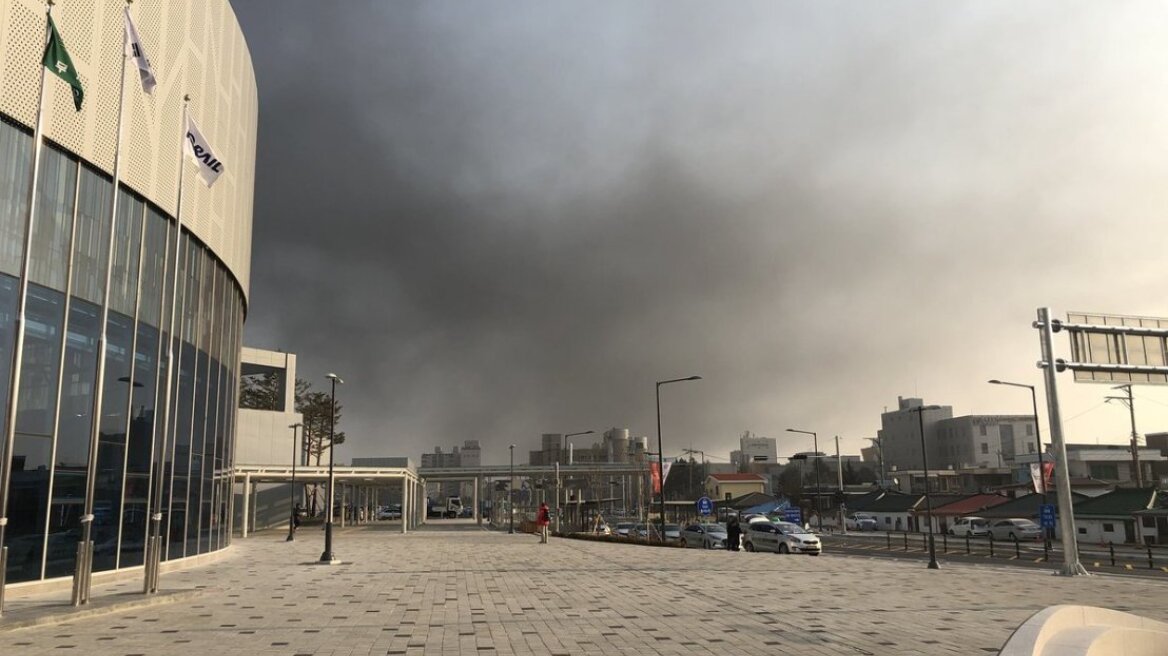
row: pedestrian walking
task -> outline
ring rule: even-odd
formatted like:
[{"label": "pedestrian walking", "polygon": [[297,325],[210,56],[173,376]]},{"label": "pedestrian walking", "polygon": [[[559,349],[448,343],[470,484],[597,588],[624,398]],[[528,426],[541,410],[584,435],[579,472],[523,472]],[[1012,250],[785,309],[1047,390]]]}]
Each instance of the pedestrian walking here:
[{"label": "pedestrian walking", "polygon": [[733,551],[739,551],[741,529],[737,516],[730,518],[727,523],[727,549]]},{"label": "pedestrian walking", "polygon": [[550,517],[549,506],[543,501],[538,509],[536,521],[540,531],[541,543],[548,544]]}]

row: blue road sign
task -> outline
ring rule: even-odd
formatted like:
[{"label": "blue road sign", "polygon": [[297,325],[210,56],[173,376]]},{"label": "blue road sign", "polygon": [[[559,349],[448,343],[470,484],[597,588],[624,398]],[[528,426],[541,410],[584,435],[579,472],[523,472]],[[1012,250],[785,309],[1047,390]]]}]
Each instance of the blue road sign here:
[{"label": "blue road sign", "polygon": [[697,510],[700,515],[709,515],[713,513],[713,502],[709,497],[703,496],[696,501]]},{"label": "blue road sign", "polygon": [[1043,528],[1055,528],[1056,524],[1056,507],[1052,504],[1044,504],[1040,506],[1040,523]]},{"label": "blue road sign", "polygon": [[801,509],[796,507],[797,508],[787,508],[784,512],[785,519],[789,522],[798,524],[802,524],[802,518]]}]

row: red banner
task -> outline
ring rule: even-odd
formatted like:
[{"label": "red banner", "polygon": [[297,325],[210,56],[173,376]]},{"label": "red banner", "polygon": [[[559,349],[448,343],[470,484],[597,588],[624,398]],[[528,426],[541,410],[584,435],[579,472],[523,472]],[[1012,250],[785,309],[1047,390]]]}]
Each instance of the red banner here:
[{"label": "red banner", "polygon": [[1054,466],[1054,462],[1043,462],[1041,463],[1031,463],[1031,476],[1034,489],[1036,493],[1044,493],[1051,490]]},{"label": "red banner", "polygon": [[659,463],[655,462],[649,462],[653,494],[660,494],[662,481],[661,479]]}]

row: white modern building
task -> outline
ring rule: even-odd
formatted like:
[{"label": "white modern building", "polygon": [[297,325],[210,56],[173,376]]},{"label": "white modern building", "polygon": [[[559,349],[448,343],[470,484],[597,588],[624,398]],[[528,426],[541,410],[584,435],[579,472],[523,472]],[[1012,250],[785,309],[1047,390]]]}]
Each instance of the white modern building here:
[{"label": "white modern building", "polygon": [[[0,335],[0,406],[14,409],[15,422],[0,419],[0,533],[0,542],[9,549],[7,583],[68,576],[73,572],[86,509],[92,507],[95,572],[143,565],[149,516],[161,512],[164,561],[220,550],[229,544],[241,334],[248,303],[257,122],[257,89],[247,45],[228,0],[153,0],[129,6],[158,81],[150,96],[144,93],[132,63],[125,71],[126,88],[118,186],[114,189],[125,2],[57,2],[52,16],[84,90],[79,111],[69,85],[54,75],[45,76],[39,176],[29,208],[46,25],[44,0],[0,0]],[[195,166],[183,157],[183,96],[190,95],[189,111],[224,166],[212,188],[198,181]],[[15,354],[21,298],[26,299],[23,350]],[[185,180],[179,208],[179,175],[185,170]],[[98,348],[105,333],[104,363]]]},{"label": "white modern building", "polygon": [[777,439],[757,436],[746,430],[740,437],[740,448],[731,452],[731,463],[743,467],[753,464],[777,464]]}]

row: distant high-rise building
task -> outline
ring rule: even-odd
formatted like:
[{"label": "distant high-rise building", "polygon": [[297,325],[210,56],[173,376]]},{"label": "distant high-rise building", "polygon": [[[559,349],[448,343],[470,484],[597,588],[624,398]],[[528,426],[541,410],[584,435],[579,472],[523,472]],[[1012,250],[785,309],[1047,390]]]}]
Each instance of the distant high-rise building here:
[{"label": "distant high-rise building", "polygon": [[775,464],[777,460],[777,439],[757,436],[746,430],[740,437],[740,449],[731,452],[731,463],[743,468],[753,464]]}]

